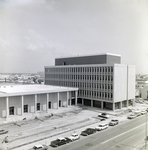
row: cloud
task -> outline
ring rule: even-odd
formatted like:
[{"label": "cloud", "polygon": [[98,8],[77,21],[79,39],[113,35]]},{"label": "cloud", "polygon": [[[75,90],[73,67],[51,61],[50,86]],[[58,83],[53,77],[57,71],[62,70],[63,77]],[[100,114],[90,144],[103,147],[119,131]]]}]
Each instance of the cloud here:
[{"label": "cloud", "polygon": [[7,50],[5,49],[9,49],[8,46],[9,48],[10,44],[7,40],[4,40],[0,38],[0,45],[3,49]]},{"label": "cloud", "polygon": [[49,41],[48,37],[46,37],[42,35],[41,35],[35,31],[30,29],[29,29],[27,33],[24,38],[25,40],[26,46],[27,47],[23,48],[29,51],[32,51],[46,54],[50,54],[51,55],[61,53],[64,49],[64,45],[63,45],[60,43],[56,41],[50,40]]},{"label": "cloud", "polygon": [[27,5],[30,4],[37,4],[35,5],[46,4],[47,3],[46,0],[1,0],[0,2],[0,6],[8,7],[21,6]]}]

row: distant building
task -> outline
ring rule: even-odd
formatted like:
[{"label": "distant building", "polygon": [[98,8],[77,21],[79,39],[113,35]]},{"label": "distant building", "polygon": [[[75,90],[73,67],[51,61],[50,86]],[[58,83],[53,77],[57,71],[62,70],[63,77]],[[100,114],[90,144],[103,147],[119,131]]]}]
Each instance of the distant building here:
[{"label": "distant building", "polygon": [[141,88],[141,97],[144,99],[148,99],[148,84],[146,84],[142,87],[144,88]]},{"label": "distant building", "polygon": [[55,58],[55,66],[45,66],[45,85],[53,85],[69,87],[78,87],[78,103],[89,106],[96,107],[104,109],[109,109],[114,110],[119,109],[130,106],[133,102],[135,98],[135,66],[121,64],[121,55],[107,54],[96,55],[86,56],[71,57],[61,58]]}]

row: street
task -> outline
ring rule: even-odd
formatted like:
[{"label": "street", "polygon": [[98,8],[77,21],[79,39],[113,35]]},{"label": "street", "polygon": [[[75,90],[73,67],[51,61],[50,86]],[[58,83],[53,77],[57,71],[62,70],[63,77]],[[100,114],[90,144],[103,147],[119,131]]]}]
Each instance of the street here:
[{"label": "street", "polygon": [[[66,150],[64,149],[73,150],[97,150],[95,149],[104,150],[108,150],[106,149],[113,150],[131,150],[138,149],[140,145],[146,141],[144,141],[145,135],[145,116],[141,116],[139,117],[134,119],[118,125],[116,126],[110,127],[107,129],[103,131],[99,131],[96,133],[92,135],[90,135],[86,137],[81,137],[79,140],[69,144],[56,148],[58,150]],[[50,148],[48,149],[52,149],[54,148]]]}]

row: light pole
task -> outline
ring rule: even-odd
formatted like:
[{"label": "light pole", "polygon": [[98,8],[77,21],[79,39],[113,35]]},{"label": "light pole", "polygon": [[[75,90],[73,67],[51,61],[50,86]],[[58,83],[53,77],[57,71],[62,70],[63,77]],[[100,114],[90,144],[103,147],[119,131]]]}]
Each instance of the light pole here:
[{"label": "light pole", "polygon": [[146,126],[145,135],[146,133],[145,138],[145,149],[147,149],[147,111],[146,113]]}]

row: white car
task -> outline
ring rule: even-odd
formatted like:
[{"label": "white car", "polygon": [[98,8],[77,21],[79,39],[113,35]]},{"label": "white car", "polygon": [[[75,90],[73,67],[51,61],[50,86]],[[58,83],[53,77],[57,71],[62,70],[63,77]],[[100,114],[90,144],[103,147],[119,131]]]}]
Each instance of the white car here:
[{"label": "white car", "polygon": [[108,128],[108,124],[106,123],[98,125],[95,129],[98,131],[104,130],[104,129]]},{"label": "white car", "polygon": [[48,148],[48,146],[39,144],[37,145],[36,145],[30,150],[34,149],[32,150],[39,150],[37,149],[42,150],[47,150]]},{"label": "white car", "polygon": [[143,115],[147,113],[147,111],[146,110],[142,110],[141,113]]},{"label": "white car", "polygon": [[68,137],[71,141],[78,140],[80,137],[80,135],[76,133],[74,133],[69,137]]},{"label": "white car", "polygon": [[112,119],[109,123],[110,126],[113,126],[118,124],[119,122],[120,121],[116,119]]}]

